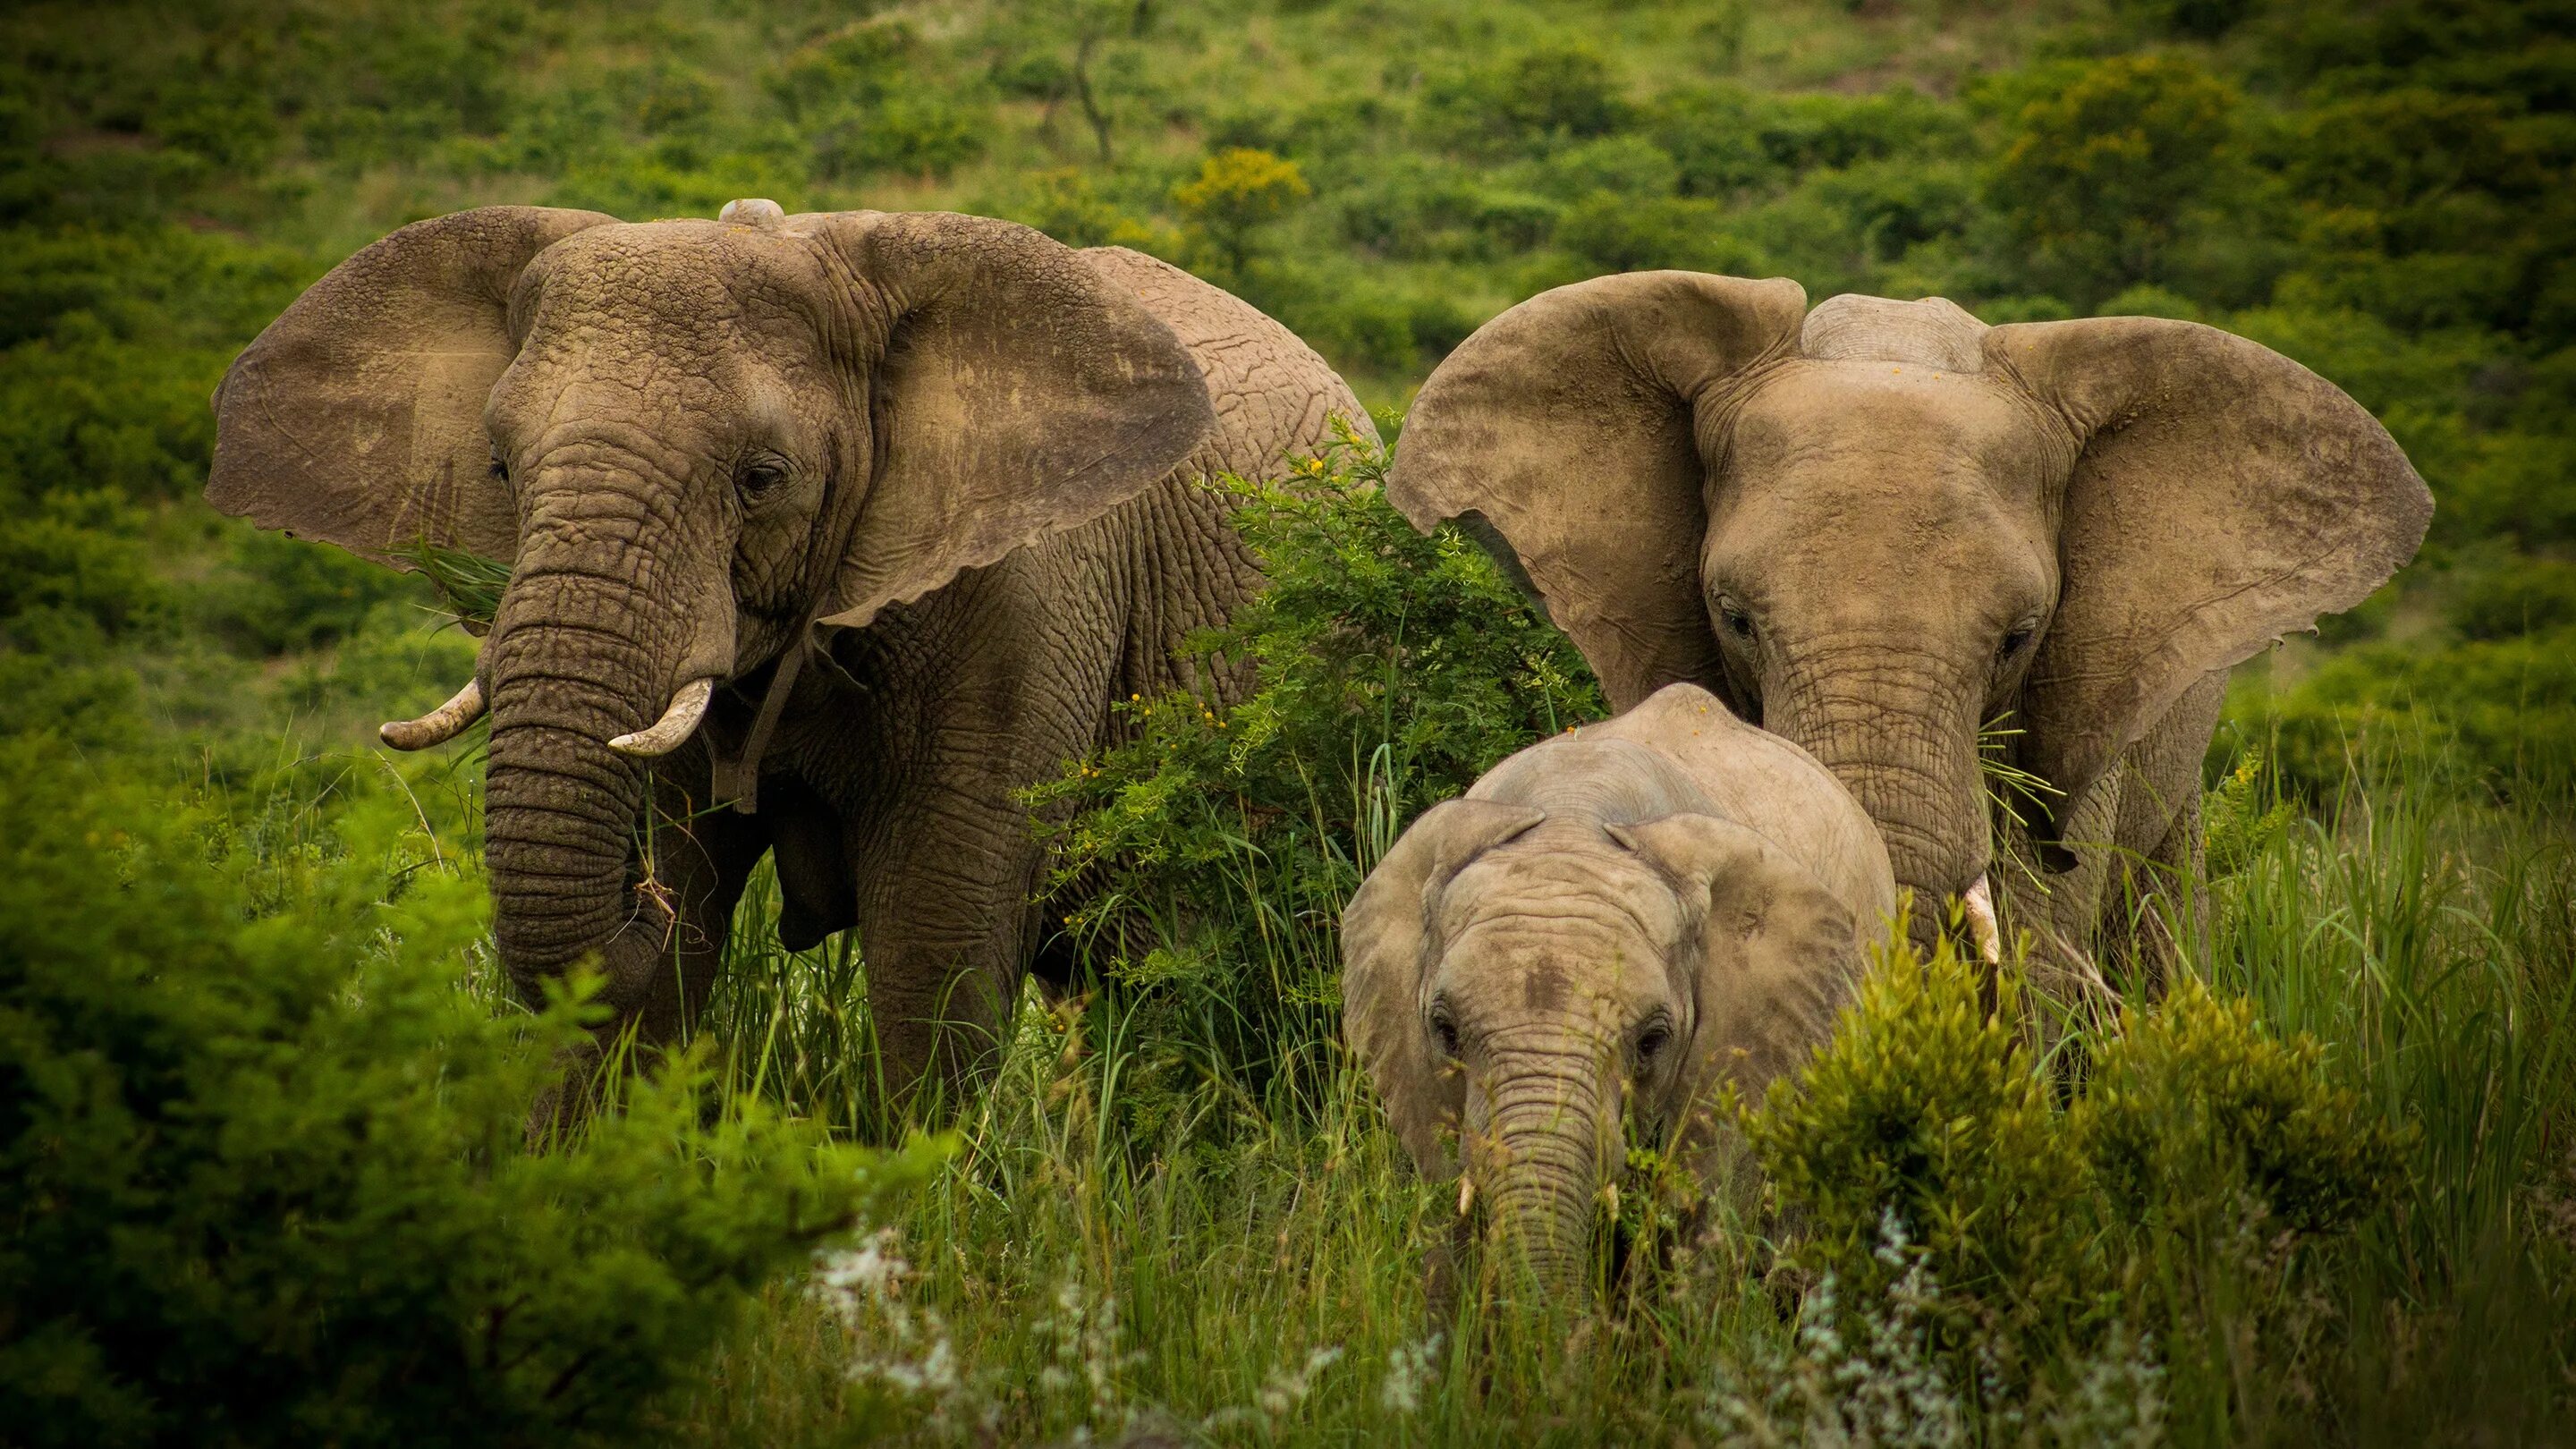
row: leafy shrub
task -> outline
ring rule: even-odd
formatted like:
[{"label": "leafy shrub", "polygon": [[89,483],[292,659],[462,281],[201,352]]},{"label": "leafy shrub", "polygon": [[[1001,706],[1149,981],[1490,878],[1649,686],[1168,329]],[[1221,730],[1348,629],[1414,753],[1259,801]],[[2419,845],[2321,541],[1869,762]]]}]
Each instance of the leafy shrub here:
[{"label": "leafy shrub", "polygon": [[2244,710],[2246,728],[2273,737],[2275,758],[2286,782],[2309,798],[2323,798],[2341,788],[2357,767],[2366,778],[2437,757],[2490,789],[2549,788],[2576,770],[2576,630],[2559,630],[2456,643],[2377,641],[2352,646],[2328,658],[2288,690],[2257,696]]},{"label": "leafy shrub", "polygon": [[2016,1399],[2054,1354],[2166,1328],[2137,1289],[2152,1264],[2173,1261],[2170,1231],[2196,1229],[2196,1246],[2247,1220],[2309,1239],[2342,1233],[2387,1205],[2398,1177],[2402,1139],[2352,1092],[2330,1082],[2315,1040],[2270,1041],[2247,1002],[2222,1002],[2189,976],[2156,1008],[2132,1004],[2092,1047],[2092,1070],[2070,1107],[2052,1070],[2033,1055],[2018,969],[1997,973],[1941,943],[1928,961],[1913,953],[1900,927],[1828,1044],[1800,1076],[1780,1078],[1739,1120],[1792,1230],[1791,1260],[1838,1287],[1827,1305],[1845,1336],[1867,1333],[1872,1306],[1898,1300],[1917,1316],[1951,1379]]},{"label": "leafy shrub", "polygon": [[1474,70],[1434,78],[1424,87],[1423,116],[1431,133],[1458,149],[1473,152],[1512,151],[1539,152],[1626,129],[1634,116],[1623,80],[1599,50],[1575,43],[1535,47]]},{"label": "leafy shrub", "polygon": [[[1796,1262],[1814,1273],[1832,1273],[1855,1305],[1879,1302],[1916,1261],[1927,1266],[1944,1293],[1934,1329],[1944,1352],[1960,1353],[1983,1341],[2020,1342],[2060,1326],[2099,1291],[2080,1148],[2067,1132],[2051,1083],[2021,1039],[2021,984],[2009,974],[1996,981],[1994,1007],[1983,1004],[1987,968],[1942,944],[1928,962],[1899,945],[1871,972],[1833,1040],[1800,1077],[1776,1079],[1765,1101],[1745,1119],[1746,1135],[1779,1199],[1796,1213]],[[1876,1252],[1891,1218],[1910,1241],[1902,1254],[1883,1257]]]},{"label": "leafy shrub", "polygon": [[981,154],[990,111],[940,84],[926,83],[912,71],[924,48],[915,30],[901,21],[867,20],[848,25],[794,52],[767,78],[768,89],[800,132],[812,137],[817,174],[828,179],[853,178],[875,170],[942,173]]},{"label": "leafy shrub", "polygon": [[1592,274],[1667,268],[1733,273],[1765,271],[1757,252],[1722,229],[1724,210],[1716,202],[1677,197],[1642,199],[1603,192],[1594,193],[1567,209],[1555,232],[1555,243]]},{"label": "leafy shrub", "polygon": [[150,567],[149,551],[140,537],[141,515],[115,493],[100,490],[83,493],[60,491],[48,494],[29,514],[0,520],[0,627],[24,637],[23,617],[40,612],[73,615],[91,623],[104,638],[166,626],[173,593]]},{"label": "leafy shrub", "polygon": [[2083,1144],[2097,1187],[2113,1207],[2113,1220],[2150,1232],[2206,1224],[2218,1212],[2251,1208],[2260,1216],[2308,1234],[2342,1232],[2388,1201],[2400,1167],[2399,1134],[2367,1112],[2359,1092],[2329,1085],[2318,1042],[2304,1036],[2285,1043],[2269,1040],[2258,1029],[2250,1000],[2222,1001],[2188,974],[2154,1011],[2125,1007],[2118,1030],[2097,1054],[2084,1093],[2068,1119],[2069,1135]]},{"label": "leafy shrub", "polygon": [[210,621],[250,651],[273,656],[336,642],[356,631],[379,602],[422,595],[415,580],[336,548],[247,527],[238,530],[229,566],[206,590]]},{"label": "leafy shrub", "polygon": [[925,1152],[889,1158],[834,1145],[747,1102],[710,1113],[705,1073],[686,1057],[637,1084],[627,1108],[549,1154],[522,1149],[522,1116],[560,1047],[582,1031],[578,990],[535,1018],[501,1019],[457,985],[482,940],[481,886],[414,827],[419,804],[402,790],[372,790],[318,823],[309,781],[242,816],[210,803],[170,810],[144,781],[100,775],[58,747],[19,741],[0,748],[0,1029],[0,1409],[15,1442],[39,1444],[511,1443],[632,1434],[656,1401],[721,1335],[750,1290],[926,1169]]},{"label": "leafy shrub", "polygon": [[1201,638],[1212,668],[1248,672],[1254,691],[1223,713],[1192,693],[1124,704],[1131,737],[1033,794],[1062,850],[1050,882],[1054,909],[1116,981],[1200,1004],[1214,1000],[1228,1016],[1228,1059],[1257,1066],[1281,1048],[1271,1037],[1290,1021],[1328,1032],[1339,963],[1316,955],[1357,882],[1416,812],[1462,790],[1502,757],[1542,736],[1601,715],[1599,695],[1578,655],[1477,546],[1452,527],[1418,534],[1379,493],[1385,457],[1349,435],[1288,485],[1223,483],[1236,502],[1235,522],[1271,583],[1230,625]]},{"label": "leafy shrub", "polygon": [[1183,240],[1174,228],[1131,212],[1102,194],[1090,175],[1078,168],[1066,167],[1037,172],[1027,179],[1029,194],[1009,210],[1020,220],[1073,247],[1126,246],[1168,259],[1181,255]]},{"label": "leafy shrub", "polygon": [[2463,636],[2472,640],[2501,640],[2525,634],[2564,631],[2576,623],[2576,564],[2550,559],[2512,558],[2471,576],[2451,603],[2447,617]]},{"label": "leafy shrub", "polygon": [[1296,163],[1261,150],[1237,147],[1204,158],[1196,177],[1174,188],[1171,200],[1211,249],[1224,277],[1242,277],[1265,227],[1313,194]]},{"label": "leafy shrub", "polygon": [[2216,178],[2220,156],[2234,136],[2237,93],[2188,60],[2167,54],[2112,58],[2061,73],[2062,82],[2027,100],[2010,119],[2011,136],[1996,161],[1988,196],[2017,238],[2038,249],[2038,263],[2096,297],[2133,282],[2154,280],[2189,208],[2201,200]]}]

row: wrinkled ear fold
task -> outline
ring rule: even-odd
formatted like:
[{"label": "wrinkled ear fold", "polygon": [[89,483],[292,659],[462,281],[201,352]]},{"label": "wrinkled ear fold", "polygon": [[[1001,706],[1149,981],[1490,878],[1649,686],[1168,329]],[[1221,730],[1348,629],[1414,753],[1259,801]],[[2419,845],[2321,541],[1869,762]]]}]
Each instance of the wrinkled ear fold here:
[{"label": "wrinkled ear fold", "polygon": [[1728,821],[1701,814],[1679,814],[1633,825],[1611,827],[1609,833],[1673,880],[1686,902],[1704,906],[1700,957],[1691,983],[1697,1017],[1680,1100],[1703,1103],[1729,1082],[1753,1100],[1775,1076],[1800,1066],[1827,1038],[1858,977],[1863,957],[1853,914],[1817,878],[1767,837]]},{"label": "wrinkled ear fold", "polygon": [[1426,1175],[1440,1176],[1444,1158],[1438,1128],[1457,1111],[1458,1086],[1445,1081],[1424,1038],[1419,998],[1430,959],[1430,913],[1440,889],[1475,857],[1527,831],[1546,817],[1536,808],[1462,798],[1438,804],[1419,818],[1390,849],[1346,907],[1341,928],[1345,1041],[1365,1066],[1384,1103],[1392,1129]]},{"label": "wrinkled ear fold", "polygon": [[852,530],[827,626],[862,627],[886,604],[920,598],[966,569],[983,566],[1038,538],[1086,523],[1157,482],[1192,451],[1215,423],[1202,372],[1171,328],[1061,244],[1018,224],[949,213],[860,213],[801,216],[786,225],[822,237],[884,308],[888,339],[874,379],[875,472]]},{"label": "wrinkled ear fold", "polygon": [[1803,289],[1787,279],[1755,281],[1661,270],[1601,278],[1545,292],[1495,317],[1441,362],[1410,409],[1387,486],[1388,496],[1419,529],[1455,518],[1486,546],[1507,549],[1521,577],[1593,666],[1615,711],[1626,709],[1667,683],[1692,681],[1723,695],[1727,690],[1699,579],[1706,473],[1718,447],[1716,408],[1729,379],[1749,364],[1794,342],[1806,310]]},{"label": "wrinkled ear fold", "polygon": [[496,207],[467,211],[408,225],[350,257],[304,293],[237,357],[214,396],[218,440],[205,496],[217,509],[267,527],[330,542],[382,563],[423,542],[507,561],[515,555],[518,534],[511,498],[489,478],[490,446],[482,417],[489,393],[514,354],[505,314],[510,288],[533,257],[566,236],[616,219],[600,213],[531,207]]},{"label": "wrinkled ear fold", "polygon": [[2066,488],[2060,532],[2061,599],[2025,685],[2019,722],[2023,764],[2061,790],[2056,813],[2064,811],[2201,676],[2245,659],[2282,635],[2360,602],[2414,555],[2430,523],[2431,495],[2389,433],[2350,396],[2302,366],[2255,343],[2203,325],[2145,317],[1997,326],[1986,335],[1986,350],[2075,426],[2081,450]]}]

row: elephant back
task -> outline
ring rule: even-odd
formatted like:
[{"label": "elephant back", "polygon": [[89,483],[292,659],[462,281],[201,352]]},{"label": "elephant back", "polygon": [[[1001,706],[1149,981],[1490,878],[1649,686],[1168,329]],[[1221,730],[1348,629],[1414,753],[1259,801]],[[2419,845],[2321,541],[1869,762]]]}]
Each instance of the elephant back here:
[{"label": "elephant back", "polygon": [[1249,479],[1281,478],[1288,458],[1319,453],[1333,438],[1332,416],[1340,415],[1360,437],[1377,439],[1366,410],[1332,367],[1292,332],[1244,300],[1173,265],[1132,249],[1112,246],[1087,249],[1078,254],[1115,285],[1127,288],[1176,333],[1204,372],[1218,424],[1178,471],[1204,478],[1227,472]]}]

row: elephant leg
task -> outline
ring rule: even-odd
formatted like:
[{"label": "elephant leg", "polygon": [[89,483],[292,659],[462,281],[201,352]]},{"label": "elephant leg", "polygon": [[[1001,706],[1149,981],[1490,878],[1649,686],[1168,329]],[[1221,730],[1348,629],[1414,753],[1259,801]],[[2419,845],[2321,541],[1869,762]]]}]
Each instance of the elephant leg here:
[{"label": "elephant leg", "polygon": [[2116,849],[2095,932],[2120,984],[2142,989],[2151,999],[2161,995],[2173,972],[2185,963],[2186,941],[2206,955],[2208,920],[2200,825],[2201,766],[2223,705],[2226,672],[2210,673],[2181,698],[2122,762],[2123,792],[2114,835]]},{"label": "elephant leg", "polygon": [[895,837],[865,844],[853,852],[868,1000],[878,1045],[878,1075],[891,1120],[935,1113],[987,1072],[998,1056],[1017,997],[1035,914],[1030,902],[1042,856],[1008,782],[989,781],[933,785],[892,806],[891,819],[905,826]]}]

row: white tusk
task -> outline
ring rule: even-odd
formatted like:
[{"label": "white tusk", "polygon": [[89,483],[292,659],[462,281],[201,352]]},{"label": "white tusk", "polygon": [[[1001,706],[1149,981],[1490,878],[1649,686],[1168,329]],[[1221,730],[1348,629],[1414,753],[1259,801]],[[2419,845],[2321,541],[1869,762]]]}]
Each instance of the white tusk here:
[{"label": "white tusk", "polygon": [[1457,1212],[1459,1217],[1463,1218],[1467,1216],[1471,1208],[1474,1197],[1474,1188],[1472,1179],[1463,1174],[1460,1178],[1460,1185],[1457,1203]]},{"label": "white tusk", "polygon": [[479,680],[472,680],[435,710],[416,719],[384,722],[379,729],[380,739],[391,748],[407,751],[417,751],[444,743],[458,736],[485,713],[485,699]]},{"label": "white tusk", "polygon": [[685,742],[701,723],[716,683],[712,677],[702,677],[680,687],[674,694],[663,716],[649,729],[616,737],[608,741],[611,748],[625,754],[641,758],[655,758],[668,754]]},{"label": "white tusk", "polygon": [[1966,918],[1981,958],[1986,964],[1999,964],[2001,955],[2000,934],[1987,875],[1981,873],[1962,896]]}]

